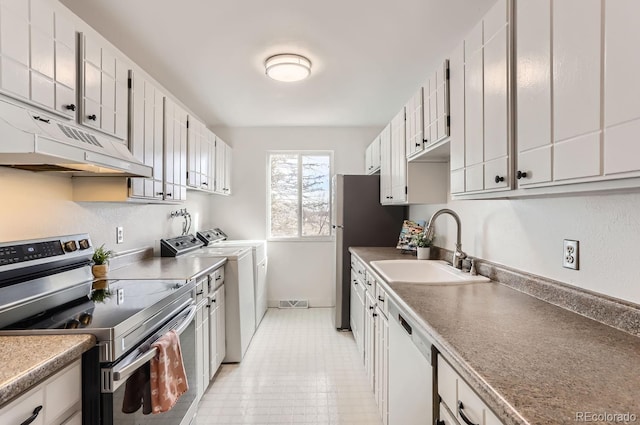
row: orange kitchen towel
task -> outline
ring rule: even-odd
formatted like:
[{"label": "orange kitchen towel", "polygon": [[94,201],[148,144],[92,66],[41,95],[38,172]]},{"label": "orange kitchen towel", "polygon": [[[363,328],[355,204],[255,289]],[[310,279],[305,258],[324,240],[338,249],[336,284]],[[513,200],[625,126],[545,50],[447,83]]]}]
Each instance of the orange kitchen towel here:
[{"label": "orange kitchen towel", "polygon": [[177,333],[172,330],[154,342],[151,346],[158,349],[158,353],[151,361],[151,395],[152,411],[154,414],[169,411],[175,404],[180,396],[186,392],[189,388],[182,358],[179,337]]}]

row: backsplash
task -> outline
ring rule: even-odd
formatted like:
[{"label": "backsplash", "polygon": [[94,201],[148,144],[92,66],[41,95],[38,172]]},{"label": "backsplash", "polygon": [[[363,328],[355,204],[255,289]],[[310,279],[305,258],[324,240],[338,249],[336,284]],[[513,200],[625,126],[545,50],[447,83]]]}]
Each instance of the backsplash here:
[{"label": "backsplash", "polygon": [[[416,220],[427,220],[436,210],[447,207],[458,213],[462,222],[462,249],[469,255],[524,272],[540,276],[580,288],[640,305],[640,282],[638,278],[638,262],[633,258],[640,244],[640,215],[636,213],[640,208],[640,193],[610,193],[612,194],[509,200],[450,201],[443,205],[414,205],[410,207],[410,218]],[[453,249],[455,242],[455,223],[450,217],[442,216],[436,222],[436,245],[448,249]],[[580,269],[576,271],[562,268],[563,239],[580,240]]]},{"label": "backsplash", "polygon": [[[475,262],[478,274],[489,277],[493,280],[552,304],[613,327],[636,336],[640,336],[640,305],[620,300],[567,285],[557,281],[521,271],[477,258]],[[451,262],[453,251],[435,246],[431,249],[431,258]]]},{"label": "backsplash", "polygon": [[[4,206],[0,209],[0,241],[18,240],[85,232],[89,233],[95,246],[103,244],[117,252],[153,245],[157,247],[160,238],[181,234],[183,218],[169,219],[169,212],[186,207],[193,217],[192,230],[213,225],[213,219],[209,211],[209,200],[210,196],[196,192],[189,192],[186,203],[178,205],[150,205],[142,204],[73,202],[72,198],[73,190],[71,178],[55,174],[37,173],[0,167],[1,194]],[[116,226],[124,226],[124,243],[116,245]]]}]

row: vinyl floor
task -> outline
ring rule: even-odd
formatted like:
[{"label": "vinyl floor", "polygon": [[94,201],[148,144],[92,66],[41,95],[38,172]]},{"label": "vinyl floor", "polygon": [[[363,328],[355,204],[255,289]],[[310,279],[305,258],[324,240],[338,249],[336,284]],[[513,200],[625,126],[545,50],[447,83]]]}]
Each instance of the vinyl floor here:
[{"label": "vinyl floor", "polygon": [[240,364],[224,364],[199,403],[197,425],[246,424],[381,425],[377,407],[351,332],[337,332],[332,323],[332,309],[313,308],[309,309],[269,309],[252,340],[244,359]]}]

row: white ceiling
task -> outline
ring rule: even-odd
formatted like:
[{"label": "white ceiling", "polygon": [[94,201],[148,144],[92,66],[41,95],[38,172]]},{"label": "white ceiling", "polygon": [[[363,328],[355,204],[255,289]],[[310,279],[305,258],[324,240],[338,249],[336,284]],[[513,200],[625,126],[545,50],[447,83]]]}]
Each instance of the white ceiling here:
[{"label": "white ceiling", "polygon": [[[496,0],[163,0],[60,0],[68,7],[130,57],[187,105],[210,126],[383,126],[399,110],[427,76]],[[313,63],[311,78],[295,83],[280,83],[265,77],[263,64],[266,57],[279,53],[297,53],[307,56]]]}]

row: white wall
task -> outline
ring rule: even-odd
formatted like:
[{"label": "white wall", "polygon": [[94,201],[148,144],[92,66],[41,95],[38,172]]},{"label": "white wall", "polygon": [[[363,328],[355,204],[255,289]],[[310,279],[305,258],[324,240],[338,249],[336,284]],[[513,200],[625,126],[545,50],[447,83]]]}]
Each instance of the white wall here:
[{"label": "white wall", "polygon": [[[118,252],[146,246],[158,247],[159,239],[180,234],[183,222],[182,218],[170,219],[169,213],[185,206],[194,218],[193,222],[196,229],[200,224],[210,226],[211,221],[207,209],[209,196],[196,192],[188,192],[187,197],[188,201],[182,205],[157,205],[113,203],[77,203],[72,200],[72,179],[53,173],[43,174],[0,167],[0,198],[2,202],[0,209],[0,242],[88,232],[94,244],[98,246],[104,243],[110,248]],[[115,226],[124,226],[124,243],[119,245],[115,244]]]},{"label": "white wall", "polygon": [[[420,219],[427,220],[437,209],[448,207],[460,215],[462,223],[462,248],[467,254],[610,296],[640,304],[640,287],[638,254],[640,243],[640,193],[509,200],[450,201],[445,205],[422,205],[410,207],[410,217],[415,220]],[[456,230],[455,221],[445,214],[436,220],[436,245],[452,250],[455,244]],[[562,267],[563,239],[580,240],[580,270],[574,271]]]},{"label": "white wall", "polygon": [[[232,239],[265,239],[267,234],[266,176],[267,152],[271,150],[334,150],[334,173],[345,174],[361,174],[364,169],[364,152],[366,147],[379,132],[381,128],[326,128],[288,127],[284,128],[218,128],[213,130],[221,137],[231,142],[233,148],[232,197],[211,197],[212,214],[215,218],[215,225],[222,228]],[[270,305],[284,299],[308,299],[311,306],[333,306],[334,277],[332,272],[333,248],[332,242],[291,242],[273,241],[268,244],[269,267],[268,272],[268,298]]]}]

